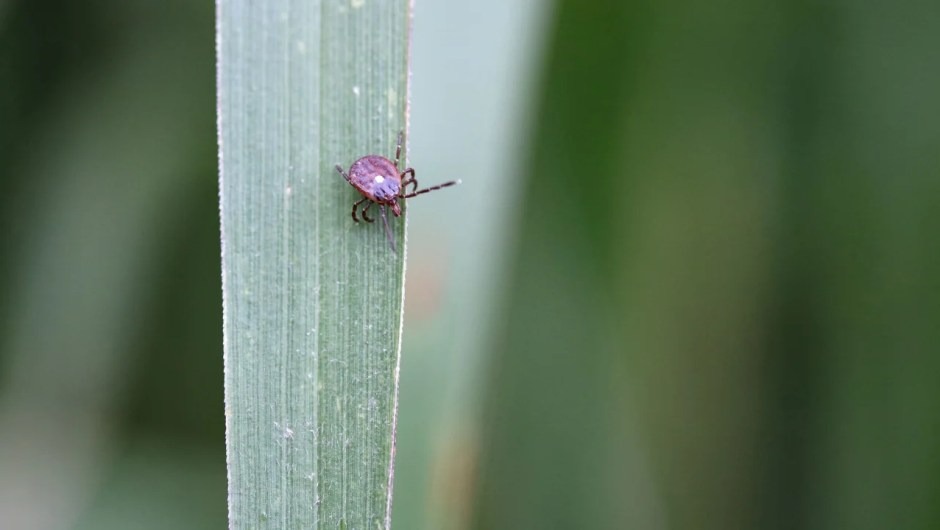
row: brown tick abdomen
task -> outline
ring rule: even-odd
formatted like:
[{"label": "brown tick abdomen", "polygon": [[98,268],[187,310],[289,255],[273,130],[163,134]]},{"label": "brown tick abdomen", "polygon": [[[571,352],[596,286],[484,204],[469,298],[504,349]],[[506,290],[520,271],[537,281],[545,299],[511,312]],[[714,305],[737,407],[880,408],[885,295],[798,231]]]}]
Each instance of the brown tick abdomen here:
[{"label": "brown tick abdomen", "polygon": [[352,184],[360,193],[376,203],[391,203],[399,194],[400,188],[400,176],[393,162],[383,157],[375,155],[369,155],[359,159],[351,166],[348,173]]}]

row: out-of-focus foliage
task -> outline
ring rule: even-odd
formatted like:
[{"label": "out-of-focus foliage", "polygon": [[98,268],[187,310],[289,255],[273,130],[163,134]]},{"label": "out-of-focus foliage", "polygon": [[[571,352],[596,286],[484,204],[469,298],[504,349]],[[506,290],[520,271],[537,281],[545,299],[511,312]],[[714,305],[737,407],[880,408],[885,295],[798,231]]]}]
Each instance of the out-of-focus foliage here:
[{"label": "out-of-focus foliage", "polygon": [[0,20],[0,324],[0,527],[7,528],[216,528],[225,526],[225,474],[220,362],[221,332],[216,158],[212,5],[187,2],[20,2],[4,3]]},{"label": "out-of-focus foliage", "polygon": [[[417,2],[410,159],[423,183],[462,177],[464,183],[449,196],[427,196],[411,205],[395,518],[397,528],[505,528],[933,528],[940,526],[939,333],[940,307],[940,98],[940,11],[935,2],[754,2],[684,3],[559,0],[553,12],[544,1]],[[220,528],[226,525],[212,7],[210,2],[0,2],[0,528]],[[545,50],[535,50],[543,9],[550,12]]]},{"label": "out-of-focus foliage", "polygon": [[940,523],[940,385],[940,245],[940,83],[934,50],[940,49],[940,6],[928,4],[728,2],[687,4],[560,0],[542,84],[517,245],[489,374],[481,449],[475,528],[936,528]]}]

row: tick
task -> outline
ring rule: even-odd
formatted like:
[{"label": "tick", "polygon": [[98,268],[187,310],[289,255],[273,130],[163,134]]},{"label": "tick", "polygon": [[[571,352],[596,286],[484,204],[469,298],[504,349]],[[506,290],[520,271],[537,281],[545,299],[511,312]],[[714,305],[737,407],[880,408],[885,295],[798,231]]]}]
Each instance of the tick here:
[{"label": "tick", "polygon": [[[390,230],[386,214],[386,207],[390,207],[396,217],[401,216],[401,208],[398,202],[426,193],[458,184],[459,180],[446,182],[438,185],[419,190],[414,168],[407,168],[402,171],[398,169],[404,132],[399,132],[394,162],[380,155],[367,155],[355,161],[346,173],[339,164],[335,166],[337,171],[364,197],[352,205],[352,219],[358,224],[357,210],[365,202],[359,213],[366,222],[371,223],[375,221],[367,215],[367,211],[374,204],[378,204],[388,240],[392,250],[396,250],[394,239]],[[410,194],[406,192],[408,186],[412,186]]]}]

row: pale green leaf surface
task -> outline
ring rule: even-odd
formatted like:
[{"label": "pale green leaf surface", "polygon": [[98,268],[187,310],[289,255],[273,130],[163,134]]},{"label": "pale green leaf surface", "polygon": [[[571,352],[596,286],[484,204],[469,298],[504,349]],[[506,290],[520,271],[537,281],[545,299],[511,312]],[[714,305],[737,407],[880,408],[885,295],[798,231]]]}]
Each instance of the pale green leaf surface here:
[{"label": "pale green leaf surface", "polygon": [[219,111],[227,438],[230,528],[388,528],[403,287],[404,219],[391,219],[399,252],[390,250],[380,223],[354,225],[349,211],[358,195],[333,168],[337,163],[346,168],[358,157],[367,154],[393,155],[396,135],[406,123],[408,2],[359,0],[349,2],[274,0],[262,3],[235,0],[218,3]]}]

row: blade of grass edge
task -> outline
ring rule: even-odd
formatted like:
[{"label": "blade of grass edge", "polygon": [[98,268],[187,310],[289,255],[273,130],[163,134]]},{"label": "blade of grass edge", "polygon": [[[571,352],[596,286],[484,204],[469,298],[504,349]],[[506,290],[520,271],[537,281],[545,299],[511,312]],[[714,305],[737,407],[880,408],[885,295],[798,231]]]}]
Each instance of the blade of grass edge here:
[{"label": "blade of grass edge", "polygon": [[389,528],[403,298],[405,223],[398,219],[393,228],[401,253],[391,253],[380,226],[351,222],[348,209],[358,196],[333,169],[365,154],[393,154],[395,136],[407,121],[407,72],[410,6],[408,0],[351,3],[274,0],[260,5],[242,0],[217,2],[217,22],[221,227],[222,237],[226,438],[230,528]]}]

